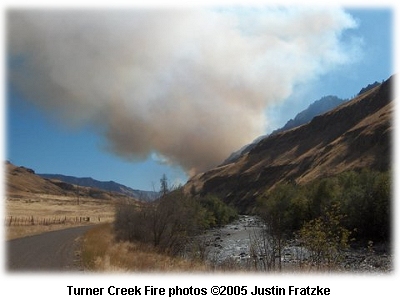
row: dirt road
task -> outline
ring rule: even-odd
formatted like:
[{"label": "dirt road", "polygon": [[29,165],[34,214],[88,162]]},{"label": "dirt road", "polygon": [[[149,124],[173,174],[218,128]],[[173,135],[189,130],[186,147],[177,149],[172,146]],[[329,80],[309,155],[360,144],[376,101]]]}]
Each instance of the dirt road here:
[{"label": "dirt road", "polygon": [[11,240],[6,242],[6,271],[16,271],[78,271],[82,270],[79,252],[79,238],[89,229],[94,226],[83,226],[50,232],[28,237]]}]

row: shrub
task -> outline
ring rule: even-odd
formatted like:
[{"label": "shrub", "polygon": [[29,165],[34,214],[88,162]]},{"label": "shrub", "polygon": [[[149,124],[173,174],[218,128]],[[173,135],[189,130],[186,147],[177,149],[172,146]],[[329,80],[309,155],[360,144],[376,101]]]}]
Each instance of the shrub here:
[{"label": "shrub", "polygon": [[340,203],[333,203],[330,208],[325,210],[321,216],[306,223],[299,232],[300,239],[305,247],[309,250],[311,254],[310,258],[312,264],[316,265],[318,269],[323,265],[331,268],[338,265],[342,258],[343,251],[349,247],[349,243],[350,231],[343,227],[342,223],[345,216],[340,212]]}]

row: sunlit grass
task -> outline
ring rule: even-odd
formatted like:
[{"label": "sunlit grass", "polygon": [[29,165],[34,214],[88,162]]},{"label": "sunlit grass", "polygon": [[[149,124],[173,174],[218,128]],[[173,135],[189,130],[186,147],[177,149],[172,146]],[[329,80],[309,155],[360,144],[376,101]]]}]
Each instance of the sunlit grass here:
[{"label": "sunlit grass", "polygon": [[210,267],[201,262],[167,255],[162,253],[158,253],[155,248],[150,245],[140,243],[120,242],[115,241],[112,231],[112,224],[99,225],[93,229],[88,231],[83,240],[82,257],[86,271],[103,272],[203,272],[210,271]]},{"label": "sunlit grass", "polygon": [[[3,220],[5,227],[5,235],[7,240],[28,236],[45,232],[84,225],[111,222],[114,220],[115,207],[113,203],[104,203],[104,201],[93,199],[82,199],[78,205],[75,198],[64,196],[37,194],[21,197],[7,197],[5,205],[5,219]],[[32,218],[34,222],[27,222],[22,220],[31,220]],[[90,218],[90,221],[83,221],[85,218]]]}]

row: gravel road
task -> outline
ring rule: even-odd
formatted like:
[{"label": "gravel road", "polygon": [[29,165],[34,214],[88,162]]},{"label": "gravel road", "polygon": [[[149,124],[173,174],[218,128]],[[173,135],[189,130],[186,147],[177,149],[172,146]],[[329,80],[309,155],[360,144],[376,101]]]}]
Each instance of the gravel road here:
[{"label": "gravel road", "polygon": [[81,236],[94,225],[90,226],[85,226],[65,229],[17,239],[11,240],[6,242],[6,267],[8,271],[58,271],[80,271],[82,270],[79,252],[79,241]]}]

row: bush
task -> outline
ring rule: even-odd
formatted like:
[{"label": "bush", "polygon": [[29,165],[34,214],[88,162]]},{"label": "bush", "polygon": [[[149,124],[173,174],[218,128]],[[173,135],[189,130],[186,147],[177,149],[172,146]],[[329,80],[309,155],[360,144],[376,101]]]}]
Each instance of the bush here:
[{"label": "bush", "polygon": [[306,223],[299,232],[299,237],[303,244],[311,253],[310,259],[312,264],[316,265],[318,269],[322,266],[326,266],[330,268],[337,265],[343,257],[342,252],[349,247],[349,238],[351,232],[342,225],[345,216],[340,212],[340,203],[333,203],[330,208],[325,210],[321,216]]},{"label": "bush", "polygon": [[165,195],[155,202],[151,203],[145,203],[139,207],[131,205],[125,205],[117,208],[114,226],[117,239],[121,240],[136,241],[150,243],[159,250],[173,254],[177,254],[183,251],[189,237],[199,233],[203,228],[202,220],[205,213],[203,208],[193,199],[185,196],[182,191],[176,190]]},{"label": "bush", "polygon": [[236,219],[238,215],[236,210],[226,204],[217,197],[213,195],[209,195],[202,198],[199,198],[198,201],[205,210],[205,225],[207,228],[216,227],[220,227],[231,222]]},{"label": "bush", "polygon": [[[265,226],[263,236],[269,236],[269,241],[263,244],[261,251],[264,256],[274,258],[267,268],[275,268],[275,257],[281,257],[281,253],[285,245],[287,239],[292,236],[294,231],[298,229],[304,217],[305,207],[304,199],[301,193],[299,193],[299,188],[292,184],[286,183],[279,184],[271,191],[259,199],[257,205],[257,211]],[[281,269],[281,260],[279,260],[279,269]]]},{"label": "bush", "polygon": [[390,174],[387,172],[379,172],[364,170],[359,173],[351,172],[340,175],[339,180],[343,188],[341,198],[343,210],[347,216],[346,221],[346,227],[350,229],[356,229],[355,237],[359,240],[366,241],[372,240],[375,242],[389,242],[391,233],[391,185]]},{"label": "bush", "polygon": [[181,189],[177,189],[169,192],[156,201],[151,203],[144,203],[140,206],[132,205],[124,205],[117,207],[115,217],[114,228],[117,240],[137,241],[151,244],[159,250],[165,252],[172,254],[179,254],[184,252],[186,247],[193,237],[201,233],[206,229],[216,226],[221,226],[231,221],[237,217],[236,211],[214,196],[208,196],[204,198],[194,198],[184,194]]}]

